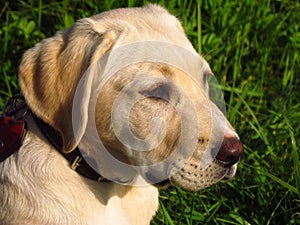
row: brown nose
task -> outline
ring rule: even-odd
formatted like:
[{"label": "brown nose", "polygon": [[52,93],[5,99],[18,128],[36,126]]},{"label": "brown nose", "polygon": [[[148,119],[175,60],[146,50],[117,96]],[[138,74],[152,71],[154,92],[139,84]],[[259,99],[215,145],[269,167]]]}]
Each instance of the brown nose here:
[{"label": "brown nose", "polygon": [[224,138],[223,142],[219,151],[216,157],[217,161],[223,166],[226,167],[230,167],[239,161],[240,158],[243,153],[243,148],[242,144],[238,139],[234,138]]}]

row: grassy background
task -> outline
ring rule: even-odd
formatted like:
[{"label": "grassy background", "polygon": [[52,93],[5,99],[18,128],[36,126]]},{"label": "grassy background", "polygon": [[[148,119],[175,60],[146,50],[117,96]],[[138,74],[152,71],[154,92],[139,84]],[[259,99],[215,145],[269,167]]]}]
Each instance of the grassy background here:
[{"label": "grassy background", "polygon": [[[245,148],[245,153],[235,179],[226,183],[221,183],[197,193],[190,193],[174,187],[161,191],[160,210],[152,224],[300,224],[300,177],[299,154],[300,130],[300,3],[295,0],[260,1],[250,0],[223,1],[219,0],[162,0],[157,2],[168,9],[180,19],[190,39],[194,45],[210,64],[222,87],[226,98],[229,119],[239,133]],[[68,27],[79,18],[86,17],[113,8],[139,6],[152,1],[134,0],[125,1],[101,0],[72,1],[26,0],[4,1],[0,0],[0,107],[13,94],[19,91],[17,79],[17,68],[23,52],[44,38],[54,35],[54,31]]]}]

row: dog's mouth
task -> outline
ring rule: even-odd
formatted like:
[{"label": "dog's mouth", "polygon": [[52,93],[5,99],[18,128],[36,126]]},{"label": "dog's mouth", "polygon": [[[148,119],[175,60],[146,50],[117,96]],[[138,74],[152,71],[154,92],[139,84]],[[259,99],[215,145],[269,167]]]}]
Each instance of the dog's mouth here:
[{"label": "dog's mouth", "polygon": [[[160,189],[163,189],[168,187],[171,185],[178,185],[183,188],[189,190],[194,190],[199,189],[195,187],[196,188],[184,187],[187,185],[183,185],[179,184],[182,182],[177,182],[176,179],[177,175],[174,176],[163,180],[159,179],[150,172],[146,172],[144,175],[145,179],[150,183],[151,183],[156,187]],[[210,180],[208,183],[212,184],[218,182],[218,181],[225,182],[232,179],[234,177],[237,170],[237,163],[230,167],[221,169],[217,174],[213,176],[215,178],[210,178]],[[188,177],[183,178],[182,170],[178,173],[181,173],[181,179],[185,179],[189,181],[188,187],[189,186],[193,183],[199,183],[199,182],[203,183],[206,181],[197,180],[193,180],[189,177],[190,175],[186,176]],[[203,177],[206,175],[199,175],[199,177]],[[201,187],[199,190],[202,189]],[[199,185],[194,185],[197,186]],[[209,186],[211,185],[206,185]]]},{"label": "dog's mouth", "polygon": [[229,168],[227,170],[224,176],[221,181],[225,181],[224,182],[229,180],[233,178],[237,170],[237,163],[235,164]]}]

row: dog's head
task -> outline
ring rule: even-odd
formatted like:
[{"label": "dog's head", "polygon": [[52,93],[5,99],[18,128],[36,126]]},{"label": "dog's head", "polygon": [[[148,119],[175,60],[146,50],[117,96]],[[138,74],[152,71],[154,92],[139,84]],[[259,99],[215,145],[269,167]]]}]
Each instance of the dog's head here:
[{"label": "dog's head", "polygon": [[204,59],[198,55],[186,37],[180,24],[176,18],[160,7],[152,5],[142,8],[114,10],[79,21],[69,29],[59,32],[51,38],[46,39],[25,53],[20,68],[20,82],[22,91],[32,111],[59,132],[63,140],[63,150],[70,153],[78,144],[84,155],[91,156],[96,163],[92,166],[107,178],[125,183],[135,178],[138,173],[148,182],[159,184],[170,182],[189,190],[200,190],[220,180],[231,178],[235,173],[238,161],[243,149],[237,135],[221,111],[209,98],[208,77],[213,77],[210,67]]}]

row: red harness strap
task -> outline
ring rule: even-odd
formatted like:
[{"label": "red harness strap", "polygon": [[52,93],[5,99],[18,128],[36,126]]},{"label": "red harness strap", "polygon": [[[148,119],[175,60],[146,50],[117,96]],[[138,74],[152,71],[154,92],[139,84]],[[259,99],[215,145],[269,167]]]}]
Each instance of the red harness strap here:
[{"label": "red harness strap", "polygon": [[0,162],[4,161],[7,158],[14,153],[19,150],[20,146],[21,146],[26,133],[26,125],[25,121],[21,120],[16,120],[11,117],[5,116],[0,117]]}]

